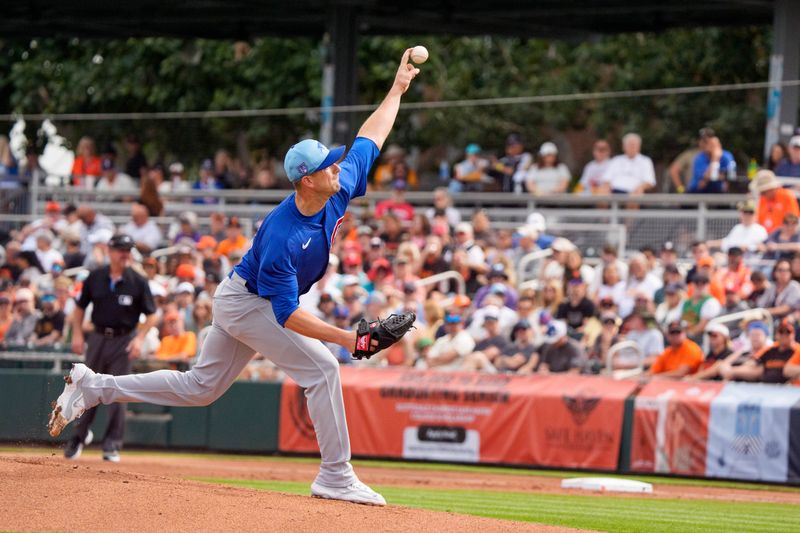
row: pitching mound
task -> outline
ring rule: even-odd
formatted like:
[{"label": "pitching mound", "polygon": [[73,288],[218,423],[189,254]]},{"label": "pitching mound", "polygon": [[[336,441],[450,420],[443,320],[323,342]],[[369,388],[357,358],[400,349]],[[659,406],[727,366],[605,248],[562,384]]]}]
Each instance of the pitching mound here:
[{"label": "pitching mound", "polygon": [[116,532],[212,531],[345,531],[349,533],[385,531],[413,532],[476,531],[486,532],[529,531],[542,532],[575,531],[570,529],[490,519],[392,506],[378,508],[292,495],[205,484],[172,477],[128,471],[101,463],[69,463],[60,458],[0,456],[0,529],[18,531]]}]

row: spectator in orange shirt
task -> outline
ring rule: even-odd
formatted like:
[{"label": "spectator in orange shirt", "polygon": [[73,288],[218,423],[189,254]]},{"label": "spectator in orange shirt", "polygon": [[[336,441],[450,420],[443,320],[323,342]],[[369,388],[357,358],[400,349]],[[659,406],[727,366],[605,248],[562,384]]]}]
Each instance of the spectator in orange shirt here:
[{"label": "spectator in orange shirt", "polygon": [[800,385],[800,349],[797,349],[787,362],[783,369],[783,374],[786,379],[791,381],[792,384],[796,385]]},{"label": "spectator in orange shirt", "polygon": [[650,374],[665,377],[680,378],[696,372],[703,361],[703,353],[701,347],[686,337],[687,324],[682,321],[673,321],[668,325],[667,332],[668,346],[657,358],[650,369]]},{"label": "spectator in orange shirt", "polygon": [[697,284],[696,277],[704,277],[708,279],[709,287],[708,286],[709,294],[715,298],[720,304],[724,305],[726,300],[724,287],[715,272],[715,266],[714,259],[710,256],[705,256],[698,260],[695,271],[689,284],[687,294],[690,298],[694,296]]},{"label": "spectator in orange shirt", "polygon": [[[726,292],[735,292],[742,299],[746,299],[749,295],[753,288],[752,284],[750,280],[751,272],[742,259],[743,251],[739,246],[734,246],[728,249],[727,256],[727,266],[717,271],[712,282],[712,292],[714,289],[714,280]],[[721,303],[725,303],[724,297]]]},{"label": "spectator in orange shirt", "polygon": [[5,334],[13,321],[13,315],[12,311],[11,300],[7,294],[0,294],[0,343],[4,341]]},{"label": "spectator in orange shirt", "polygon": [[757,213],[757,222],[761,225],[770,233],[779,228],[783,222],[784,217],[788,212],[800,216],[800,210],[794,192],[783,188],[773,172],[769,170],[760,170],[754,179],[751,187],[758,192],[760,196]]},{"label": "spectator in orange shirt", "polygon": [[[98,179],[102,175],[101,160],[96,153],[95,143],[92,138],[85,136],[80,139],[76,151],[76,155],[71,172],[72,176],[73,185],[78,186],[86,186],[90,188],[94,187],[94,179]],[[92,180],[90,185],[85,178],[91,176]]]},{"label": "spectator in orange shirt", "polygon": [[194,357],[196,353],[196,336],[194,332],[185,330],[183,319],[178,311],[172,310],[167,313],[165,317],[164,330],[165,334],[156,353],[156,358],[163,360],[187,360]]},{"label": "spectator in orange shirt", "polygon": [[218,254],[222,255],[229,258],[236,252],[240,252],[242,254],[247,251],[248,240],[243,235],[241,229],[241,224],[238,217],[231,217],[227,226],[226,234],[226,238],[219,243],[216,250]]}]

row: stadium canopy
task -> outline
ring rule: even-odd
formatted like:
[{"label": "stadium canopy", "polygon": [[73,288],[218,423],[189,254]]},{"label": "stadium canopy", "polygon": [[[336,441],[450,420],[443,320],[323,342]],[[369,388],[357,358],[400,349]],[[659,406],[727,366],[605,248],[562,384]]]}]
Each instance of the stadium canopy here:
[{"label": "stadium canopy", "polygon": [[[796,80],[800,74],[800,42],[793,30],[800,26],[800,0],[578,0],[404,0],[393,2],[382,0],[153,0],[114,2],[106,0],[20,0],[5,4],[0,19],[0,37],[11,38],[73,36],[118,39],[130,37],[161,36],[246,40],[264,35],[330,37],[330,59],[333,65],[332,105],[356,104],[356,49],[358,35],[489,35],[583,40],[602,35],[629,32],[658,32],[677,27],[774,25],[774,37],[769,81]],[[798,87],[776,85],[769,95],[767,145],[788,133],[797,120]],[[334,138],[338,140],[350,134],[349,114],[335,116]]]}]

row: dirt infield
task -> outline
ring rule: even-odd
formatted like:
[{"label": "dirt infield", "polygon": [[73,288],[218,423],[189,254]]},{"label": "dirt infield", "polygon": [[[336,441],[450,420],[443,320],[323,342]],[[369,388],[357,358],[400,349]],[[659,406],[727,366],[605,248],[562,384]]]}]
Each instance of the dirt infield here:
[{"label": "dirt infield", "polygon": [[[490,519],[392,506],[377,508],[300,496],[207,484],[181,479],[175,469],[147,461],[127,460],[123,466],[110,466],[93,457],[75,464],[56,457],[49,458],[5,454],[0,456],[0,530],[25,531],[107,532],[218,531],[338,531],[374,533],[378,531],[415,532],[473,531],[502,532],[516,531],[549,532],[577,531],[572,529]],[[192,466],[183,471],[217,476],[222,470],[204,470],[195,460]]]},{"label": "dirt infield", "polygon": [[[58,450],[51,453],[0,453],[0,530],[28,531],[32,530],[106,532],[183,530],[202,531],[293,531],[344,530],[352,533],[383,531],[575,531],[569,529],[391,506],[383,509],[319,500],[301,496],[206,484],[186,479],[192,477],[209,477],[310,482],[318,469],[316,464],[265,458],[221,458],[216,457],[126,454],[118,466],[102,462],[98,455],[88,455],[76,463],[64,461]],[[572,493],[559,488],[560,478],[475,472],[432,471],[360,465],[357,472],[364,481],[373,485],[438,488],[457,488],[538,493]],[[800,504],[800,493],[686,486],[656,485],[652,496],[630,496],[641,497],[703,499]]]}]

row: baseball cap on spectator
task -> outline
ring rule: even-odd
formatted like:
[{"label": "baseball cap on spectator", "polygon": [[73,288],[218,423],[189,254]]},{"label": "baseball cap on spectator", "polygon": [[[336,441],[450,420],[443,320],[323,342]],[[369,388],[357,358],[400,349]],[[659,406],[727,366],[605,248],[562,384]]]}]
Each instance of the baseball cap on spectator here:
[{"label": "baseball cap on spectator", "polygon": [[800,147],[800,135],[796,135],[792,137],[791,138],[789,142],[789,146],[796,147]]},{"label": "baseball cap on spectator", "polygon": [[448,227],[446,224],[433,224],[432,227],[432,234],[440,237],[446,235],[448,232],[449,225]]},{"label": "baseball cap on spectator", "polygon": [[504,295],[507,293],[507,289],[505,285],[501,283],[495,283],[490,286],[490,288],[489,292],[492,294],[499,294]]},{"label": "baseball cap on spectator", "polygon": [[547,326],[543,340],[543,343],[547,344],[551,344],[558,341],[567,335],[567,326],[565,322],[561,320],[551,320]]},{"label": "baseball cap on spectator", "polygon": [[562,237],[558,237],[552,242],[551,247],[554,251],[561,252],[568,252],[574,250],[575,246],[572,242],[567,239]]},{"label": "baseball cap on spectator", "polygon": [[221,277],[219,273],[213,270],[207,270],[205,274],[205,282],[208,283],[220,283],[221,281]]},{"label": "baseball cap on spectator", "polygon": [[183,173],[184,171],[184,167],[182,163],[177,161],[172,163],[169,166],[169,173],[173,175],[179,175]]},{"label": "baseball cap on spectator", "polygon": [[545,232],[546,228],[546,222],[544,216],[540,213],[535,212],[528,215],[526,219],[526,224],[532,228],[539,233]]},{"label": "baseball cap on spectator", "polygon": [[662,244],[661,250],[662,252],[667,251],[675,252],[675,247],[673,242],[671,241],[667,241]]},{"label": "baseball cap on spectator", "polygon": [[508,280],[508,275],[505,270],[505,265],[501,263],[496,263],[491,266],[491,268],[487,276],[488,278],[501,277]]},{"label": "baseball cap on spectator", "polygon": [[753,321],[747,324],[747,330],[750,331],[756,329],[763,331],[765,335],[769,336],[769,327],[765,322],[761,321]]},{"label": "baseball cap on spectator", "polygon": [[190,211],[185,211],[180,214],[178,218],[180,223],[188,224],[193,227],[197,225],[197,216],[194,212]]},{"label": "baseball cap on spectator", "polygon": [[558,155],[558,148],[554,143],[550,142],[546,142],[541,145],[539,151],[539,155],[545,156],[546,155]]},{"label": "baseball cap on spectator", "polygon": [[135,245],[133,238],[126,234],[122,233],[113,236],[108,242],[108,246],[112,249],[123,250],[131,250]]},{"label": "baseball cap on spectator", "polygon": [[91,233],[88,237],[88,242],[93,245],[100,244],[108,244],[110,240],[113,236],[113,230],[105,228],[101,228],[96,231]]},{"label": "baseball cap on spectator", "polygon": [[720,334],[726,338],[730,338],[730,332],[728,327],[723,324],[719,323],[711,323],[705,327],[705,332],[710,334],[713,333]]},{"label": "baseball cap on spectator", "polygon": [[41,300],[40,298],[41,303],[51,303],[56,301],[56,297],[53,293],[48,293],[41,296]]},{"label": "baseball cap on spectator", "polygon": [[423,337],[419,339],[418,339],[415,344],[415,348],[420,351],[434,344],[434,341],[428,337]]},{"label": "baseball cap on spectator", "polygon": [[760,193],[770,190],[780,188],[783,186],[777,178],[773,171],[767,169],[763,169],[758,171],[751,183],[750,188]]},{"label": "baseball cap on spectator", "polygon": [[751,199],[746,200],[738,202],[737,205],[737,209],[742,212],[749,213],[754,213],[756,210],[756,203]]},{"label": "baseball cap on spectator", "polygon": [[10,298],[7,294],[3,293],[4,294],[0,294],[0,305],[6,305],[11,303],[11,299]]},{"label": "baseball cap on spectator", "polygon": [[406,180],[402,179],[397,179],[395,180],[394,180],[392,185],[394,190],[406,190],[407,188],[407,184]]},{"label": "baseball cap on spectator", "polygon": [[794,333],[794,326],[789,319],[784,318],[778,325],[776,331],[780,333],[781,332],[785,332]]},{"label": "baseball cap on spectator", "polygon": [[179,283],[176,289],[176,294],[186,293],[190,293],[194,294],[195,289],[193,284],[189,282],[186,281]]},{"label": "baseball cap on spectator", "polygon": [[174,310],[170,310],[172,311],[167,312],[164,317],[165,322],[174,321],[178,321],[181,317],[179,312]]},{"label": "baseball cap on spectator", "polygon": [[738,256],[742,256],[743,255],[743,251],[741,247],[735,246],[733,246],[728,249],[727,254],[728,255]]},{"label": "baseball cap on spectator", "polygon": [[700,268],[709,267],[713,267],[714,265],[714,259],[709,256],[705,256],[700,258],[697,262],[697,267]]},{"label": "baseball cap on spectator", "polygon": [[618,326],[621,325],[621,319],[613,312],[604,312],[600,314],[600,320],[601,324],[607,324],[612,323]]},{"label": "baseball cap on spectator", "polygon": [[210,171],[214,170],[214,165],[212,160],[210,159],[204,159],[201,164],[201,169],[203,170]]},{"label": "baseball cap on spectator", "polygon": [[466,155],[475,155],[480,153],[481,152],[481,148],[478,144],[474,143],[471,143],[466,146],[465,151]]},{"label": "baseball cap on spectator", "polygon": [[665,273],[679,274],[680,270],[678,269],[677,265],[673,264],[667,264],[664,268]]},{"label": "baseball cap on spectator", "polygon": [[372,264],[368,273],[368,278],[373,281],[377,277],[379,270],[383,270],[386,272],[391,272],[391,265],[387,259],[383,258],[377,258]]},{"label": "baseball cap on spectator", "polygon": [[340,319],[344,319],[349,318],[350,313],[348,308],[343,305],[337,305],[334,309],[333,314],[334,318]]},{"label": "baseball cap on spectator", "polygon": [[484,308],[485,309],[484,320],[498,320],[500,311],[498,307],[493,305],[489,305]]},{"label": "baseball cap on spectator", "polygon": [[62,240],[68,243],[76,243],[80,244],[81,239],[79,230],[73,227],[69,227],[61,233]]},{"label": "baseball cap on spectator", "polygon": [[176,277],[183,279],[189,279],[194,280],[196,275],[194,265],[184,263],[177,266],[175,273]]},{"label": "baseball cap on spectator", "polygon": [[505,141],[506,146],[516,145],[520,145],[524,143],[523,142],[521,135],[517,133],[512,133],[507,136],[506,141],[506,143]]},{"label": "baseball cap on spectator", "polygon": [[372,229],[370,226],[366,225],[359,225],[357,229],[357,234],[358,236],[365,235],[371,235],[372,233]]},{"label": "baseball cap on spectator", "polygon": [[48,213],[59,213],[61,210],[60,204],[58,202],[54,201],[49,201],[46,205],[45,211]]},{"label": "baseball cap on spectator", "polygon": [[463,294],[457,294],[453,299],[452,305],[455,307],[464,308],[471,306],[471,299],[467,295]]},{"label": "baseball cap on spectator", "polygon": [[522,319],[515,324],[512,328],[511,335],[511,340],[514,341],[516,337],[518,331],[527,329],[531,329],[532,327],[529,321],[525,319]]},{"label": "baseball cap on spectator", "polygon": [[229,220],[227,227],[232,227],[241,228],[241,223],[238,217],[234,216],[232,216]]},{"label": "baseball cap on spectator", "polygon": [[445,323],[448,324],[460,323],[462,321],[462,317],[459,313],[447,311],[445,315],[444,320]]},{"label": "baseball cap on spectator", "polygon": [[365,305],[382,305],[380,306],[386,305],[387,301],[386,296],[382,292],[378,291],[373,291],[367,298],[365,301]]},{"label": "baseball cap on spectator", "polygon": [[472,225],[468,222],[459,222],[455,227],[455,234],[462,233],[473,235],[473,230]]},{"label": "baseball cap on spectator", "polygon": [[218,244],[215,238],[209,235],[203,235],[196,244],[196,248],[199,250],[211,249],[215,249]]},{"label": "baseball cap on spectator", "polygon": [[166,297],[167,293],[165,287],[161,284],[155,281],[151,280],[148,283],[151,293],[153,297]]},{"label": "baseball cap on spectator", "polygon": [[700,273],[696,273],[693,278],[693,283],[694,281],[695,285],[708,284],[710,283],[710,279],[707,275]]},{"label": "baseball cap on spectator", "polygon": [[405,282],[403,285],[403,292],[408,295],[416,293],[417,289],[417,284],[412,281],[408,281],[410,282]]},{"label": "baseball cap on spectator", "polygon": [[305,139],[292,146],[288,151],[284,159],[284,168],[289,181],[293,183],[298,181],[305,176],[329,167],[341,159],[345,152],[346,146],[341,146],[331,149],[329,149],[317,140],[311,139]]},{"label": "baseball cap on spectator", "polygon": [[341,276],[341,283],[343,287],[357,285],[361,285],[358,277],[354,275],[348,275]]},{"label": "baseball cap on spectator", "polygon": [[373,248],[379,248],[383,246],[383,240],[379,237],[372,237],[370,240],[370,247]]},{"label": "baseball cap on spectator", "polygon": [[686,330],[688,326],[687,322],[682,320],[672,320],[667,326],[667,333],[671,334],[672,333],[677,333],[682,332]]},{"label": "baseball cap on spectator", "polygon": [[615,304],[613,297],[609,296],[603,296],[599,301],[599,306],[602,308],[609,308],[614,306]]},{"label": "baseball cap on spectator", "polygon": [[361,255],[355,252],[348,252],[344,257],[342,261],[345,266],[356,266],[362,264],[362,260]]},{"label": "baseball cap on spectator", "polygon": [[684,289],[684,287],[682,283],[669,283],[665,286],[664,290],[664,294],[676,294],[682,290]]},{"label": "baseball cap on spectator", "polygon": [[578,272],[574,272],[572,277],[568,280],[567,284],[570,285],[580,285],[584,284],[584,280],[583,279]]},{"label": "baseball cap on spectator", "polygon": [[34,301],[34,294],[30,289],[22,287],[24,288],[19,288],[15,291],[14,298],[14,304],[22,301],[27,301],[31,303],[35,302]]},{"label": "baseball cap on spectator", "polygon": [[114,168],[114,162],[112,159],[108,158],[104,158],[102,161],[102,171],[106,171],[113,170]]}]

